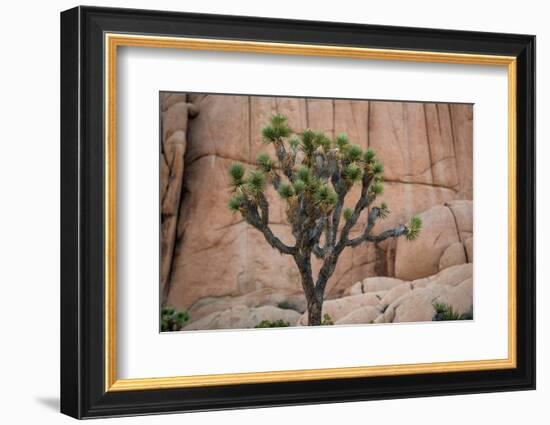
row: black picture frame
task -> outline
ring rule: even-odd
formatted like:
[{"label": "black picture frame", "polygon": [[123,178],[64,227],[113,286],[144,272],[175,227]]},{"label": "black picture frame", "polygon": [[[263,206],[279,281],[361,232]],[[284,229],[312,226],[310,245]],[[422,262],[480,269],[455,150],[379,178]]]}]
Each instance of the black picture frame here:
[{"label": "black picture frame", "polygon": [[[535,389],[535,36],[526,35],[443,30],[260,18],[90,7],[78,7],[61,12],[61,413],[80,418],[306,404]],[[111,392],[105,392],[104,253],[104,180],[105,174],[104,153],[104,36],[106,32],[129,33],[289,43],[514,56],[517,60],[517,366],[512,369],[288,382]]]}]

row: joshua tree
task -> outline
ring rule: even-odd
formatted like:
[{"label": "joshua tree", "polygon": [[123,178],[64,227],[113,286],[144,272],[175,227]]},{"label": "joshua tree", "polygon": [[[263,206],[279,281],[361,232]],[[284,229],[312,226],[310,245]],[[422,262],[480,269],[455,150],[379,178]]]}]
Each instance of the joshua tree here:
[{"label": "joshua tree", "polygon": [[[262,131],[263,142],[274,146],[276,157],[275,162],[266,152],[258,155],[255,169],[246,171],[241,163],[233,163],[229,170],[232,194],[228,207],[235,212],[240,212],[245,221],[262,233],[268,243],[282,254],[292,256],[299,270],[303,290],[307,301],[308,325],[320,325],[322,321],[322,308],[326,286],[335,269],[338,259],[345,248],[371,242],[379,242],[392,237],[404,236],[411,241],[417,237],[421,228],[421,220],[414,216],[406,227],[402,224],[376,235],[370,234],[377,220],[387,217],[389,210],[387,204],[373,205],[376,199],[383,191],[383,166],[370,148],[364,153],[358,145],[351,144],[344,133],[332,140],[323,133],[308,129],[294,135],[287,123],[287,117],[278,114],[272,116],[269,124]],[[286,213],[295,241],[294,246],[283,243],[269,228],[269,204],[265,193],[267,184],[271,184],[286,205]],[[344,201],[354,184],[360,185],[360,197],[353,208],[344,208]],[[356,225],[361,214],[368,211],[367,222],[361,234],[354,238],[350,238],[350,231]],[[312,255],[321,260],[321,268],[315,279],[312,272]]]}]

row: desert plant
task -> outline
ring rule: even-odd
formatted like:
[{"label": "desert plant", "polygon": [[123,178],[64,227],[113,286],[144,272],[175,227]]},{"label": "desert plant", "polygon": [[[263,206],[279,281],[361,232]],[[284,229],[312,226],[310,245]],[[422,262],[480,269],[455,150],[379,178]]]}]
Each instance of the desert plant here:
[{"label": "desert plant", "polygon": [[255,326],[255,328],[265,328],[284,327],[289,327],[291,323],[287,322],[286,322],[281,319],[273,321],[265,320],[264,320]]},{"label": "desert plant", "polygon": [[185,324],[189,321],[190,317],[188,312],[184,310],[179,311],[173,308],[169,307],[163,307],[161,310],[161,332],[177,331],[181,330]]},{"label": "desert plant", "polygon": [[323,316],[323,320],[321,321],[321,325],[323,326],[327,326],[334,325],[334,322],[332,318],[329,314],[324,314]]},{"label": "desert plant", "polygon": [[432,319],[434,321],[444,321],[467,320],[471,320],[473,317],[473,313],[469,312],[462,314],[460,314],[454,310],[452,306],[448,304],[442,303],[434,303],[433,305],[435,313]]},{"label": "desert plant", "polygon": [[[354,247],[367,242],[376,243],[392,237],[404,236],[411,241],[417,237],[422,225],[420,218],[414,216],[406,227],[402,224],[375,235],[372,230],[377,220],[388,216],[389,210],[386,204],[374,205],[375,200],[383,191],[383,166],[378,160],[374,151],[370,149],[364,152],[358,145],[351,144],[347,136],[342,133],[332,140],[322,132],[307,129],[298,134],[293,134],[285,116],[277,114],[272,116],[269,123],[262,131],[263,141],[275,148],[276,161],[264,152],[258,156],[255,169],[246,171],[241,163],[233,163],[229,169],[232,193],[228,206],[233,212],[239,212],[248,223],[262,233],[266,241],[282,254],[292,256],[300,273],[302,287],[307,301],[308,325],[320,325],[325,288],[335,269],[338,260],[345,247]],[[269,225],[269,205],[266,194],[268,184],[272,186],[286,205],[286,213],[295,241],[294,245],[288,245],[280,240],[272,231]],[[360,186],[359,198],[353,208],[344,208],[344,200],[354,185]],[[360,235],[350,239],[350,232],[357,223],[362,213],[367,212],[367,223]],[[314,278],[312,270],[312,256],[319,258],[322,264],[318,275]]]}]

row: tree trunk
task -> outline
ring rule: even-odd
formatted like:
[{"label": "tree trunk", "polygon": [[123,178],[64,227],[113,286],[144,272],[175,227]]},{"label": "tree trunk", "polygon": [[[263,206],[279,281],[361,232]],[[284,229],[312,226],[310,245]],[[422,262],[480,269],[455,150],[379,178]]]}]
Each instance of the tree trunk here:
[{"label": "tree trunk", "polygon": [[312,297],[312,299],[308,300],[308,326],[317,326],[321,325],[322,319],[322,310],[323,298],[319,299],[316,297]]}]

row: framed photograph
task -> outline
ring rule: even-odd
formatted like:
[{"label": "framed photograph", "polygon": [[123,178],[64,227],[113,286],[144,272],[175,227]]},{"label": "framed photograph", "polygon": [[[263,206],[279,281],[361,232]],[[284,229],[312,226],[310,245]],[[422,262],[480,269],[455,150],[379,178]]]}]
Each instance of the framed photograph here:
[{"label": "framed photograph", "polygon": [[535,389],[535,74],[535,36],[120,9],[78,7],[61,13],[61,225],[61,412],[80,418]]}]

